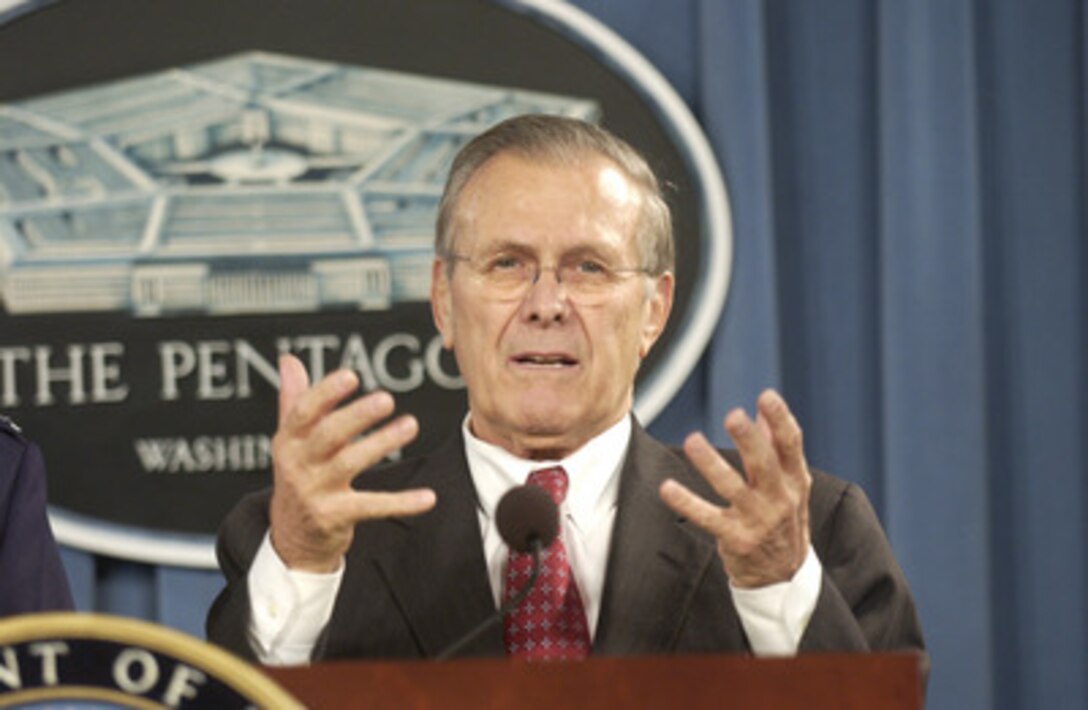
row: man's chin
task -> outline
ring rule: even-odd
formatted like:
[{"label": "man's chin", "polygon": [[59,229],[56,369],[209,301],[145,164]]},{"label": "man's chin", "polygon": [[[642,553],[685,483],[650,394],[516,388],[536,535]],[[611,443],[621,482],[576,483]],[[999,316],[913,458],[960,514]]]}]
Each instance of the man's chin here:
[{"label": "man's chin", "polygon": [[573,417],[560,414],[541,415],[527,416],[519,419],[516,426],[518,433],[527,438],[545,440],[571,437],[574,431],[578,428]]},{"label": "man's chin", "polygon": [[600,433],[601,428],[596,421],[587,421],[585,413],[568,409],[555,408],[524,412],[517,418],[515,427],[520,448],[535,452],[530,458],[543,459],[556,459],[563,458],[578,449],[590,439]]}]

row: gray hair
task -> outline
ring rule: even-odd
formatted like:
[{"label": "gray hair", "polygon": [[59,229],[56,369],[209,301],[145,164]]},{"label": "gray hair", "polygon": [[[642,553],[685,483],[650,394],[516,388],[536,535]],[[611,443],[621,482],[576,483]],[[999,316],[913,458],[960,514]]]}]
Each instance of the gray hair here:
[{"label": "gray hair", "polygon": [[573,118],[541,114],[526,114],[502,121],[468,142],[454,158],[438,209],[435,248],[436,255],[447,259],[453,254],[454,220],[457,203],[467,184],[486,162],[500,153],[509,152],[524,157],[560,165],[575,163],[589,156],[600,155],[614,163],[642,192],[641,211],[636,236],[641,267],[654,277],[674,269],[675,253],[670,212],[661,192],[658,180],[644,158],[629,144],[595,124]]}]

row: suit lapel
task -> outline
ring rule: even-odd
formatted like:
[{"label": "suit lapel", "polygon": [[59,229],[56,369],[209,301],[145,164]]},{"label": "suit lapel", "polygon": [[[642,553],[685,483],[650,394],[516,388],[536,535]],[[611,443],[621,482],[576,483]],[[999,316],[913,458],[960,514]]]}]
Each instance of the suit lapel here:
[{"label": "suit lapel", "polygon": [[[698,586],[717,556],[710,538],[671,512],[658,497],[658,487],[665,478],[675,478],[699,491],[703,483],[679,455],[655,441],[635,422],[621,477],[617,511],[593,652],[606,655],[667,652],[675,649],[679,633],[692,607]],[[390,544],[375,544],[374,562],[425,656],[435,656],[494,613],[495,606],[482,549],[475,492],[465,459],[462,437],[458,433],[399,486],[427,486],[434,489],[439,501],[433,512],[414,518],[381,522]],[[459,656],[504,655],[501,625],[496,624]]]},{"label": "suit lapel", "polygon": [[622,471],[617,511],[599,620],[593,650],[597,654],[659,653],[673,650],[684,620],[690,609],[698,585],[711,563],[717,559],[714,547],[708,538],[670,511],[658,497],[658,487],[668,476],[690,483],[692,474],[680,457],[653,439],[635,422],[632,438]]},{"label": "suit lapel", "polygon": [[[437,495],[437,506],[430,513],[414,518],[394,521],[400,532],[393,544],[378,546],[382,553],[376,560],[382,575],[426,656],[434,656],[467,633],[496,610],[488,578],[478,520],[476,494],[466,463],[462,436],[458,434],[427,460],[407,485],[432,487]],[[503,651],[501,625],[492,628],[460,655],[501,655]]]}]

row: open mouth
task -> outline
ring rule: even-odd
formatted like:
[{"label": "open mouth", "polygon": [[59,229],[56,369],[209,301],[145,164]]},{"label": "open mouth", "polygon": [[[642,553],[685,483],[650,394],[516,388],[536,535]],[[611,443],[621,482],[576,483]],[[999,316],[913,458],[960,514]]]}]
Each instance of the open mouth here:
[{"label": "open mouth", "polygon": [[518,365],[542,368],[551,368],[556,369],[572,367],[578,364],[577,360],[571,356],[559,353],[527,353],[517,355],[512,358],[513,362]]}]

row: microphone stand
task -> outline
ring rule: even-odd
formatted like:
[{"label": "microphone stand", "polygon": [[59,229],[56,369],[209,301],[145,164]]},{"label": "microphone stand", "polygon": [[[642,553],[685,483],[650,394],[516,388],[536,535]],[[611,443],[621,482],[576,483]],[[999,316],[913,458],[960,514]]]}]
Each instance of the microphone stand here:
[{"label": "microphone stand", "polygon": [[435,656],[433,660],[440,661],[447,660],[453,656],[481,635],[482,633],[516,607],[527,597],[536,582],[540,569],[540,554],[543,548],[541,541],[538,537],[534,537],[530,542],[530,551],[532,555],[533,565],[529,579],[523,588],[513,597],[483,622],[454,644]]}]

